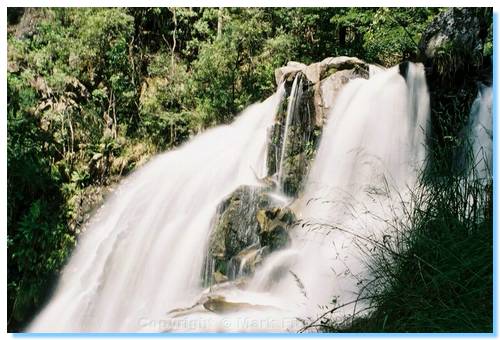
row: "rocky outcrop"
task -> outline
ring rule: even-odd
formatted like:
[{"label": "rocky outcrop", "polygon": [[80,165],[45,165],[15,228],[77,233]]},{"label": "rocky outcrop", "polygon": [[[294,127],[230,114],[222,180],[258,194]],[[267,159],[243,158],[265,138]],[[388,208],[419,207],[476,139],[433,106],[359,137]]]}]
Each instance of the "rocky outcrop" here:
[{"label": "rocky outcrop", "polygon": [[[269,195],[271,187],[264,187],[242,186],[235,191],[219,205],[216,217],[213,222],[213,227],[208,246],[203,275],[205,284],[219,283],[253,273],[256,267],[271,250],[275,250],[286,246],[288,239],[288,231],[293,224],[295,217],[289,209],[278,207],[279,203],[273,200]],[[263,219],[262,215],[269,216]]]},{"label": "rocky outcrop", "polygon": [[491,8],[449,8],[436,17],[429,25],[423,33],[419,46],[421,57],[427,66],[431,66],[434,71],[439,73],[441,76],[450,75],[454,76],[457,72],[467,69],[471,67],[475,68],[481,65],[482,61],[484,43],[488,33],[488,29],[491,24]]},{"label": "rocky outcrop", "polygon": [[291,61],[286,66],[276,69],[275,76],[276,83],[279,84],[284,81],[293,81],[293,79],[298,72],[302,72],[312,84],[315,84],[329,75],[341,70],[348,69],[362,68],[368,71],[368,65],[359,59],[354,57],[338,56],[340,57],[331,57],[327,58],[322,61],[308,65]]},{"label": "rocky outcrop", "polygon": [[[267,159],[267,167],[268,177],[261,180],[262,186],[242,186],[229,195],[218,207],[209,241],[203,273],[204,283],[212,287],[223,285],[252,274],[271,252],[287,247],[290,242],[290,232],[296,223],[296,218],[292,210],[282,202],[273,200],[273,194],[284,194],[289,197],[298,196],[304,184],[306,176],[316,151],[323,126],[339,92],[346,83],[355,78],[369,78],[369,66],[358,58],[343,57],[327,58],[320,62],[308,65],[291,61],[285,66],[276,70],[275,75],[278,84],[284,83],[285,95],[279,106],[274,126],[270,129]],[[231,306],[225,302],[217,300],[217,306]],[[287,115],[290,124],[286,127]]]},{"label": "rocky outcrop", "polygon": [[283,247],[287,245],[289,241],[288,230],[294,226],[296,218],[293,212],[288,208],[279,208],[275,208],[260,210],[257,214],[257,218],[260,227],[259,234],[259,241],[262,246],[267,247],[272,251]]},{"label": "rocky outcrop", "polygon": [[244,186],[239,188],[226,199],[219,206],[210,238],[207,257],[208,265],[214,267],[207,270],[210,272],[218,272],[224,275],[228,275],[229,271],[228,265],[232,258],[237,255],[246,248],[258,242],[258,231],[259,227],[256,215],[258,210],[271,207],[271,199],[267,196],[268,189],[261,187]]},{"label": "rocky outcrop", "polygon": [[[281,191],[290,196],[297,196],[300,192],[312,160],[315,154],[323,126],[327,118],[328,113],[339,91],[349,80],[360,77],[369,78],[369,66],[358,58],[346,57],[332,57],[310,65],[294,62],[290,62],[285,66],[274,71],[277,84],[284,82],[286,98],[281,104],[278,111],[275,124],[271,130],[267,161],[268,169],[268,174],[277,178],[280,171],[281,155],[284,152],[279,184]],[[292,109],[289,107],[292,84],[296,77],[300,77],[300,92],[300,96]],[[288,129],[287,145],[283,145],[288,111],[292,116],[291,123]]]}]

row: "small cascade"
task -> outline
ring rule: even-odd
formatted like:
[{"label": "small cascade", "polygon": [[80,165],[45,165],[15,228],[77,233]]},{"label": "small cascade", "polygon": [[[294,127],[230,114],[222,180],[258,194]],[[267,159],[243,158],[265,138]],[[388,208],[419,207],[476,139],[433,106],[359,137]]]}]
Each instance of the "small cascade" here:
[{"label": "small cascade", "polygon": [[[290,269],[299,278],[307,294],[307,307],[302,310],[304,316],[321,312],[316,307],[335,295],[338,305],[356,300],[360,287],[370,279],[365,262],[370,253],[370,240],[381,239],[383,235],[390,235],[391,231],[388,222],[400,217],[401,200],[409,199],[409,189],[417,183],[419,171],[424,167],[427,131],[429,124],[429,97],[422,64],[410,64],[405,80],[396,67],[378,72],[368,80],[356,79],[349,82],[339,96],[325,128],[317,156],[308,177],[305,191],[297,208],[299,217],[305,224],[305,229],[294,229],[292,249],[299,255]],[[280,290],[288,289],[288,293],[298,290],[295,277],[287,277],[287,283],[280,283]],[[340,319],[353,311],[351,305],[336,314]],[[362,308],[361,301],[356,307]]]},{"label": "small cascade", "polygon": [[[269,164],[270,160],[269,158],[272,153],[270,149],[273,145],[272,140],[272,134],[274,126],[269,127],[267,132],[268,134],[266,141],[266,147],[263,155],[264,161],[263,167],[260,171],[267,177],[273,178],[274,173],[270,173],[270,168]],[[286,98],[285,82],[278,83],[277,90],[275,95],[277,101],[276,110],[274,113],[274,117],[276,117]],[[274,159],[274,163],[278,161],[277,159]]]},{"label": "small cascade", "polygon": [[468,145],[466,149],[465,155],[468,172],[472,178],[483,181],[486,181],[492,178],[493,174],[492,162],[493,158],[493,125],[492,104],[493,92],[491,87],[481,85],[478,94],[472,105],[469,118],[469,123],[467,127]]},{"label": "small cascade", "polygon": [[294,117],[297,107],[297,103],[299,103],[302,91],[302,75],[299,71],[295,77],[292,86],[288,100],[288,104],[286,114],[286,121],[282,139],[283,141],[280,154],[281,154],[278,169],[278,173],[277,177],[278,187],[281,191],[282,187],[283,167],[283,163],[286,155],[289,135],[289,129]]}]

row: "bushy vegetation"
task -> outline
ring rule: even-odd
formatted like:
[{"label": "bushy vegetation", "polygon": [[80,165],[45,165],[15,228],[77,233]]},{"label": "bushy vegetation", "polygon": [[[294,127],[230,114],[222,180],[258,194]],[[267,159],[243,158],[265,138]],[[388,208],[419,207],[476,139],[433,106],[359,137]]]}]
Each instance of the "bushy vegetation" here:
[{"label": "bushy vegetation", "polygon": [[274,69],[292,60],[307,63],[319,61],[328,56],[352,55],[373,63],[392,65],[419,53],[416,44],[426,25],[441,9],[413,8],[404,9],[362,8],[74,8],[28,9],[8,8],[8,66],[7,79],[8,101],[8,217],[8,330],[21,330],[44,302],[54,280],[74,246],[93,208],[101,202],[109,186],[141,164],[152,154],[175,147],[200,131],[217,124],[229,122],[246,106],[269,95],[275,90]]}]

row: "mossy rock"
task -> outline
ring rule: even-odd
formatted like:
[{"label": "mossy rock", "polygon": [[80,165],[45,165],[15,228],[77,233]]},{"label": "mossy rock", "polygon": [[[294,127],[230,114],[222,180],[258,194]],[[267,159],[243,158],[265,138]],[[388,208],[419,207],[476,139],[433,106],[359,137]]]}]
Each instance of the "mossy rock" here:
[{"label": "mossy rock", "polygon": [[260,210],[257,214],[257,218],[260,227],[259,234],[260,245],[269,247],[271,251],[285,247],[290,241],[288,230],[293,227],[296,220],[294,213],[288,208],[278,208],[273,208]]},{"label": "mossy rock", "polygon": [[306,157],[305,153],[301,153],[296,155],[289,157],[284,160],[284,165],[282,182],[283,188],[284,193],[290,196],[297,196],[303,186],[303,182],[306,176],[310,163]]},{"label": "mossy rock", "polygon": [[229,261],[240,253],[245,249],[259,242],[259,224],[257,220],[257,212],[262,209],[267,209],[273,206],[273,202],[268,195],[270,189],[266,187],[241,186],[224,200],[218,207],[217,215],[213,221],[214,225],[210,237],[206,262],[205,267],[213,260],[214,262],[212,270],[217,271],[224,275],[229,275]]}]

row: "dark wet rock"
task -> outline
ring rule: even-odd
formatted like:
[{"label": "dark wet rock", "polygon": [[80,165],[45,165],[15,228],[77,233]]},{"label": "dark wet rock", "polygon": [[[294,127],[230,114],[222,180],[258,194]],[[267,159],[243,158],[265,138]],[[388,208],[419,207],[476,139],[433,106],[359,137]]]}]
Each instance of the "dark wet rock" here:
[{"label": "dark wet rock", "polygon": [[270,187],[242,186],[232,193],[219,205],[217,214],[213,221],[213,227],[210,237],[203,272],[203,280],[205,285],[217,284],[253,274],[258,266],[271,251],[282,248],[288,244],[288,230],[294,225],[295,217],[289,208],[279,208],[279,202],[273,200],[270,195]]},{"label": "dark wet rock", "polygon": [[218,206],[218,213],[210,239],[210,243],[209,252],[217,258],[222,258],[228,260],[249,246],[258,242],[258,222],[256,218],[257,210],[271,207],[272,201],[268,195],[269,189],[262,187],[242,186],[235,191],[224,201]]},{"label": "dark wet rock", "polygon": [[292,228],[295,224],[296,218],[293,212],[288,208],[282,208],[276,207],[274,208],[261,210],[257,213],[257,217],[260,227],[259,233],[260,245],[267,246],[272,250],[279,249],[285,247],[289,241],[289,237],[288,230]]},{"label": "dark wet rock", "polygon": [[284,163],[283,169],[282,184],[283,191],[288,195],[295,195],[300,192],[303,187],[304,181],[309,169],[311,163],[307,157],[304,152],[298,154],[291,156],[285,158]]},{"label": "dark wet rock", "polygon": [[[278,180],[277,175],[279,171],[282,152],[286,152],[283,158],[283,167],[287,163],[287,159],[301,153],[311,156],[317,146],[319,139],[320,129],[316,124],[316,115],[314,105],[314,85],[301,73],[297,75],[301,77],[299,83],[298,97],[293,108],[290,110],[292,117],[288,131],[287,146],[283,146],[285,134],[288,105],[293,79],[285,82],[286,99],[280,106],[273,126],[270,131],[267,159],[268,175],[273,176]],[[293,168],[298,171],[292,177],[296,177],[299,182],[303,181],[309,165],[303,162]],[[286,195],[295,196],[298,194],[298,190],[293,190],[285,191]],[[288,176],[284,170],[283,176]],[[306,149],[311,152],[305,153]]]},{"label": "dark wet rock", "polygon": [[212,273],[218,272],[226,276],[230,279],[234,279],[239,272],[239,265],[245,250],[247,251],[253,246],[259,247],[259,232],[260,228],[257,218],[257,212],[262,209],[267,209],[276,205],[269,195],[270,187],[241,186],[220,203],[217,210],[217,214],[213,222],[213,228],[210,236],[204,268],[204,280],[206,284],[214,283]]}]

